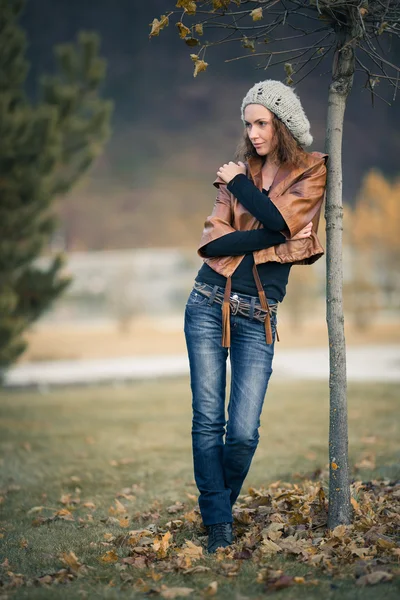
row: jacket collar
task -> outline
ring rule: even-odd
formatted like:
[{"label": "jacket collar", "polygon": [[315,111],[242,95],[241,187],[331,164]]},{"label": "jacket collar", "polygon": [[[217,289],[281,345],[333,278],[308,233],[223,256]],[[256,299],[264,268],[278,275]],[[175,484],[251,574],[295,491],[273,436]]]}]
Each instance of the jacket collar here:
[{"label": "jacket collar", "polygon": [[[276,174],[270,189],[269,195],[272,199],[277,196],[290,186],[291,182],[301,175],[311,167],[323,161],[327,161],[328,154],[316,151],[309,153],[305,151],[304,166],[294,168],[289,165],[281,164]],[[262,169],[263,161],[262,157],[250,157],[246,163],[248,173],[256,186],[261,192],[262,188]],[[220,184],[226,184],[223,179],[218,176],[212,184],[218,188]]]},{"label": "jacket collar", "polygon": [[[328,154],[315,151],[311,153],[305,153],[304,165],[293,168],[291,165],[281,164],[275,176],[270,189],[269,195],[272,199],[277,196],[289,187],[290,183],[314,165],[327,160]],[[263,187],[262,180],[262,169],[263,161],[262,157],[250,157],[247,162],[248,168],[248,172],[257,188],[261,191]]]}]

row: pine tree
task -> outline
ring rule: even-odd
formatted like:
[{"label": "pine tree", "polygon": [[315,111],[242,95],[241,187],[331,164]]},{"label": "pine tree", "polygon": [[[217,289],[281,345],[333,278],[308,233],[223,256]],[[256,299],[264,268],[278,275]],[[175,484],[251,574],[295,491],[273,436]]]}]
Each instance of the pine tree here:
[{"label": "pine tree", "polygon": [[27,346],[22,333],[43,314],[70,283],[71,279],[61,272],[65,260],[61,252],[53,256],[46,270],[35,264],[58,225],[51,208],[56,197],[69,191],[101,152],[110,134],[109,126],[112,110],[112,102],[99,99],[99,89],[105,75],[106,65],[104,60],[98,56],[100,38],[93,32],[80,32],[76,44],[64,44],[56,47],[57,70],[55,75],[41,77],[39,100],[34,106],[23,89],[29,66],[25,58],[26,35],[17,22],[24,4],[22,0],[0,0],[0,272],[0,380],[4,375],[5,369],[21,355]]}]

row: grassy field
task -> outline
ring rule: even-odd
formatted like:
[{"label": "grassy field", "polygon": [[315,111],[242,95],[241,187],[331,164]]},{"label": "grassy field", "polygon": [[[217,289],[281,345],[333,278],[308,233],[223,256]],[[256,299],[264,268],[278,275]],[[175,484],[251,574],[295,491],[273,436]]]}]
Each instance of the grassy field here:
[{"label": "grassy field", "polygon": [[[175,597],[171,587],[190,588],[192,598],[214,596],[223,599],[263,598],[266,590],[257,578],[261,566],[250,560],[230,561],[239,564],[234,574],[216,557],[207,555],[192,564],[210,569],[203,572],[162,571],[158,564],[151,569],[121,562],[130,555],[129,546],[116,544],[116,540],[130,531],[146,528],[152,523],[162,527],[169,521],[192,513],[196,506],[197,490],[193,480],[190,433],[191,403],[189,381],[183,379],[142,383],[116,387],[93,387],[53,390],[43,395],[27,392],[0,392],[1,499],[0,544],[1,581],[14,584],[14,588],[0,588],[0,598],[69,598],[116,598]],[[302,382],[276,383],[272,381],[266,399],[262,419],[260,444],[242,491],[245,496],[250,486],[258,488],[277,482],[300,482],[314,474],[327,491],[328,390],[324,384]],[[363,481],[384,477],[392,480],[399,477],[398,386],[350,384],[349,389],[349,426],[351,473],[353,478]],[[276,592],[283,599],[398,599],[400,591],[398,580],[360,588],[355,584],[354,567],[330,574],[293,558],[273,556],[263,565],[309,580],[309,585],[296,585]],[[200,528],[187,521],[175,534],[182,544],[185,538],[197,544],[205,541]],[[61,583],[70,572],[70,584]]]}]

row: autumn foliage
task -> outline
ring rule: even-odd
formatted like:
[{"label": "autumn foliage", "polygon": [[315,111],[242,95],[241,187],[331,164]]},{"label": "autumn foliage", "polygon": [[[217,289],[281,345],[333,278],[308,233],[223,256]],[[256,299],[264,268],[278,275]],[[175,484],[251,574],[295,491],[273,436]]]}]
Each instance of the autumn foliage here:
[{"label": "autumn foliage", "polygon": [[[252,562],[256,569],[256,582],[262,591],[273,591],[292,586],[314,586],[319,584],[319,578],[328,575],[340,578],[344,571],[355,579],[355,585],[362,586],[391,581],[398,571],[395,565],[400,556],[395,534],[400,523],[397,506],[400,495],[400,485],[388,480],[356,481],[351,484],[351,501],[354,514],[352,525],[339,525],[333,530],[327,530],[327,501],[321,481],[306,480],[301,484],[276,481],[267,488],[249,488],[234,510],[234,528],[235,540],[233,546],[218,549],[215,555],[209,556],[205,550],[206,537],[195,495],[187,493],[186,502],[178,501],[164,509],[159,501],[155,501],[146,513],[131,513],[130,502],[135,499],[135,489],[124,489],[110,509],[104,525],[121,527],[121,533],[105,532],[101,542],[96,544],[99,548],[98,563],[105,565],[119,565],[117,580],[113,584],[139,592],[169,598],[188,596],[197,590],[190,584],[191,576],[204,572],[210,580],[201,591],[205,597],[215,595],[219,589],[216,577],[236,578],[246,563]],[[6,557],[2,565],[2,582],[4,591],[23,586],[50,586],[70,583],[75,579],[88,577],[93,567],[82,563],[74,551],[60,553],[60,569],[32,578],[13,571]],[[32,527],[48,526],[59,520],[68,522],[75,526],[78,520],[73,515],[78,499],[71,494],[64,494],[60,499],[61,508],[51,511],[43,506],[31,507]],[[274,559],[277,555],[309,567],[306,575],[290,575],[274,565]],[[188,586],[167,586],[162,579],[168,572],[186,576]],[[92,502],[85,502],[86,518],[78,518],[80,526],[85,526],[96,519],[96,505]],[[129,530],[132,518],[143,523],[140,529]]]}]

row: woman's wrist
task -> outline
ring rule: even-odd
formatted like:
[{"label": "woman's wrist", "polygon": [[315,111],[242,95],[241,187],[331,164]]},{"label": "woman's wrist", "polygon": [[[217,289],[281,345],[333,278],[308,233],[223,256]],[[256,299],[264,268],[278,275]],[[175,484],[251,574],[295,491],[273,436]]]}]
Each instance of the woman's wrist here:
[{"label": "woman's wrist", "polygon": [[227,187],[229,191],[233,191],[229,189],[231,187],[229,186],[234,186],[235,183],[243,177],[247,179],[247,175],[243,173],[239,173],[235,176],[228,182]]}]

